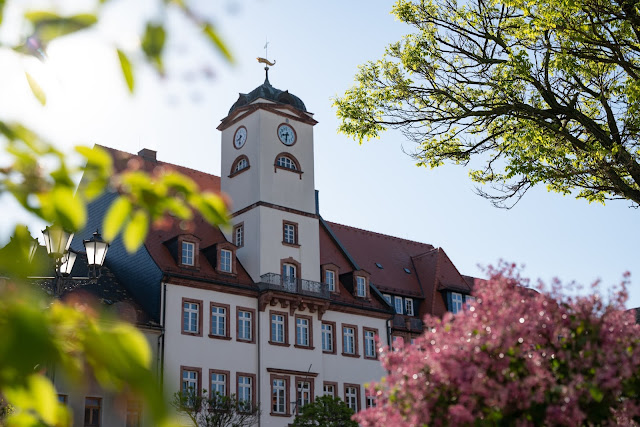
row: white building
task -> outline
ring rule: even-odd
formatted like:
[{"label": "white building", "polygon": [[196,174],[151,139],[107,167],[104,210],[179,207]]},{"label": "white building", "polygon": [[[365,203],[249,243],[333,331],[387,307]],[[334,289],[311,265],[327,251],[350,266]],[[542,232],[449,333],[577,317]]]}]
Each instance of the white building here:
[{"label": "white building", "polygon": [[[325,393],[338,396],[356,411],[374,403],[367,395],[364,384],[381,378],[385,373],[377,359],[374,337],[387,344],[398,336],[408,340],[422,331],[421,317],[427,313],[440,315],[447,310],[459,310],[470,291],[473,279],[460,275],[443,251],[428,245],[326,222],[320,216],[314,184],[313,116],[298,97],[272,87],[267,80],[247,95],[242,93],[220,125],[222,162],[221,177],[157,161],[153,151],[145,149],[134,155],[110,149],[117,171],[138,167],[154,174],[173,169],[192,178],[203,191],[224,191],[233,200],[231,229],[222,231],[197,217],[188,223],[172,218],[150,231],[144,246],[134,254],[127,254],[120,240],[113,241],[105,265],[161,332],[150,339],[157,350],[158,368],[167,394],[191,387],[233,394],[261,406],[260,426],[284,426],[291,422],[298,407]],[[118,194],[109,192],[90,205],[86,235],[101,226],[106,210]],[[107,401],[94,393],[102,412],[97,425],[117,425],[106,421]],[[78,246],[86,233],[77,233],[73,246]]]}]

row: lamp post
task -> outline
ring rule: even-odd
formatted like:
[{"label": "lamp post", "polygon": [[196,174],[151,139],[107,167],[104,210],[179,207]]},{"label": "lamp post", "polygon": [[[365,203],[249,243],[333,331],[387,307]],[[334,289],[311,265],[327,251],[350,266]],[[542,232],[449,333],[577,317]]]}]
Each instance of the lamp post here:
[{"label": "lamp post", "polygon": [[107,242],[103,240],[99,232],[94,232],[91,239],[83,240],[86,253],[89,272],[88,277],[71,277],[71,272],[78,255],[76,251],[70,249],[70,245],[73,238],[73,233],[67,232],[59,226],[51,226],[42,231],[48,255],[54,259],[55,265],[54,289],[53,288],[54,296],[59,297],[64,289],[65,282],[70,281],[78,281],[82,280],[91,283],[95,283],[101,274],[101,268],[104,262],[109,246]]}]

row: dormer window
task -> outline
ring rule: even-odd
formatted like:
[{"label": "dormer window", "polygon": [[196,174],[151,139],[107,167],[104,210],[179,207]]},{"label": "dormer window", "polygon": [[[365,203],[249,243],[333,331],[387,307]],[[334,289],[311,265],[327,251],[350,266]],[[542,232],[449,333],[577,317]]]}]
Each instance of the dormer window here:
[{"label": "dormer window", "polygon": [[233,162],[230,173],[229,177],[232,177],[237,175],[240,173],[245,171],[249,169],[250,165],[249,166],[249,161],[246,155],[241,155]]},{"label": "dormer window", "polygon": [[288,153],[284,153],[277,154],[274,165],[276,171],[278,169],[282,169],[300,174],[302,174],[301,168],[299,163],[295,157]]},{"label": "dormer window", "polygon": [[360,276],[356,276],[356,296],[361,297],[366,297],[366,280],[364,277]]},{"label": "dormer window", "polygon": [[339,267],[336,265],[331,263],[329,264],[325,264],[321,266],[321,273],[323,281],[326,285],[327,291],[335,293],[339,293],[338,278]]},{"label": "dormer window", "polygon": [[194,266],[194,259],[195,243],[183,241],[182,244],[181,259],[181,263],[186,266]]},{"label": "dormer window", "polygon": [[231,273],[232,271],[232,251],[224,249],[221,249],[220,254],[220,269],[221,271]]}]

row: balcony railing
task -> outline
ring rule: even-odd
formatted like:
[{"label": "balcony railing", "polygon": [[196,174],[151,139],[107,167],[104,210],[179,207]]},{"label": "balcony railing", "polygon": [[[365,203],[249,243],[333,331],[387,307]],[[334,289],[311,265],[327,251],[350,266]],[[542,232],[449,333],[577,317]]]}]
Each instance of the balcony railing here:
[{"label": "balcony railing", "polygon": [[323,283],[302,279],[288,277],[273,273],[268,273],[261,276],[261,278],[259,286],[260,290],[275,290],[289,293],[309,296],[319,298],[329,299],[330,295],[327,285]]},{"label": "balcony railing", "polygon": [[402,314],[395,314],[393,318],[392,325],[395,328],[400,328],[407,329],[411,331],[419,331],[421,332],[423,328],[423,324],[421,319],[413,317],[401,315]]}]

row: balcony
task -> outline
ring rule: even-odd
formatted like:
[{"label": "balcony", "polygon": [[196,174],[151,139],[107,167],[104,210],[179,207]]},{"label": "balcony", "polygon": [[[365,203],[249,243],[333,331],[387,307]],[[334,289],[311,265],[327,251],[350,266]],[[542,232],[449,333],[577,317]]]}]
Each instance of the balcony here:
[{"label": "balcony", "polygon": [[273,273],[268,273],[261,276],[259,286],[260,291],[271,290],[284,292],[292,294],[301,295],[318,298],[326,299],[330,299],[330,293],[326,284],[318,282],[302,279],[292,278]]},{"label": "balcony", "polygon": [[393,318],[392,325],[393,328],[404,329],[414,332],[422,332],[423,328],[423,323],[421,319],[414,317],[407,316],[399,314],[395,314]]}]

